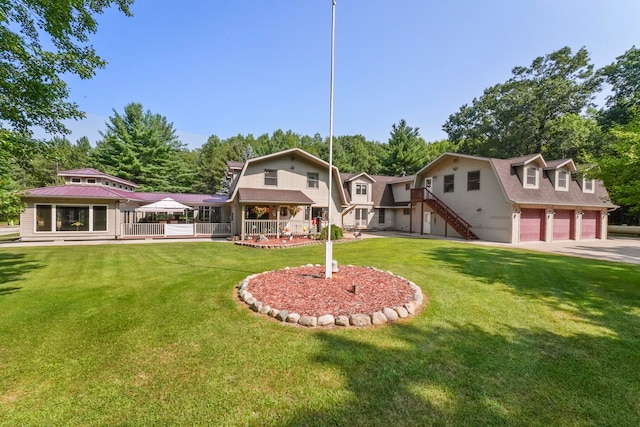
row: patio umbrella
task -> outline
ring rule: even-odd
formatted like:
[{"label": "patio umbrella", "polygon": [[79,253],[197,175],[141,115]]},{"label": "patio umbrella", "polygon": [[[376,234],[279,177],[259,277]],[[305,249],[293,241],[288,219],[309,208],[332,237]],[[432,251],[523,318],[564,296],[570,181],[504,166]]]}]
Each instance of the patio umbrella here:
[{"label": "patio umbrella", "polygon": [[150,212],[154,212],[177,213],[183,212],[186,210],[193,210],[193,208],[189,206],[183,204],[169,197],[168,197],[156,202],[152,203],[138,207],[135,211]]}]

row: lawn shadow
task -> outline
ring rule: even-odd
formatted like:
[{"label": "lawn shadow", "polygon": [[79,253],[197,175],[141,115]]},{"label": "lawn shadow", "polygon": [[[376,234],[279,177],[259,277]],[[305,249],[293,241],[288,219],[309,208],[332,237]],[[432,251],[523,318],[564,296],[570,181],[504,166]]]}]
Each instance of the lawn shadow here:
[{"label": "lawn shadow", "polygon": [[640,419],[637,402],[639,376],[631,349],[625,343],[610,337],[582,335],[567,337],[541,330],[508,328],[504,334],[489,333],[471,324],[445,324],[437,327],[419,326],[403,323],[381,328],[367,338],[339,331],[323,331],[316,334],[323,347],[311,362],[338,370],[344,382],[340,389],[347,391],[331,408],[323,410],[302,410],[286,424],[290,426],[361,425],[463,425],[467,426],[532,425],[637,425]]},{"label": "lawn shadow", "polygon": [[[4,285],[11,282],[20,280],[25,274],[36,268],[41,268],[40,264],[34,261],[26,259],[25,255],[3,252],[0,255],[0,285]],[[6,288],[0,288],[0,292],[4,289],[4,294],[12,292],[21,288],[4,287]]]},{"label": "lawn shadow", "polygon": [[466,245],[438,247],[424,254],[425,256],[476,281],[490,285],[505,285],[519,296],[533,299],[567,315],[577,315],[585,320],[612,330],[622,338],[627,337],[637,340],[640,329],[640,317],[637,312],[640,305],[640,270],[639,266],[521,250],[494,248],[478,248]]}]

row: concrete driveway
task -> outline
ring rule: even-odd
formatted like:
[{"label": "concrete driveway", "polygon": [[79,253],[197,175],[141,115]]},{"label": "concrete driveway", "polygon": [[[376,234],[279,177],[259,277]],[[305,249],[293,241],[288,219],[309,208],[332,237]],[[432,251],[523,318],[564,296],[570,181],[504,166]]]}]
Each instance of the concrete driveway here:
[{"label": "concrete driveway", "polygon": [[498,244],[490,242],[473,242],[477,244],[497,246],[522,249],[587,258],[602,260],[635,264],[640,264],[640,239],[634,238],[629,238],[616,237],[603,240],[568,241],[556,242],[539,242],[523,243],[515,245],[507,244]]}]

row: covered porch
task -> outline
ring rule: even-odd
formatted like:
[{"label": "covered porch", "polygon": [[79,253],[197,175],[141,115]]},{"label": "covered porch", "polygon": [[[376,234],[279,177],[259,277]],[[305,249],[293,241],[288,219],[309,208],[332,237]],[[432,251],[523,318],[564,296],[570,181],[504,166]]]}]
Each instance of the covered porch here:
[{"label": "covered porch", "polygon": [[239,208],[241,216],[240,229],[240,240],[256,238],[261,234],[270,237],[280,238],[285,237],[301,237],[320,231],[323,221],[321,208],[312,208],[313,200],[306,196],[302,191],[294,190],[265,190],[246,188],[240,188],[238,192],[239,196]]}]

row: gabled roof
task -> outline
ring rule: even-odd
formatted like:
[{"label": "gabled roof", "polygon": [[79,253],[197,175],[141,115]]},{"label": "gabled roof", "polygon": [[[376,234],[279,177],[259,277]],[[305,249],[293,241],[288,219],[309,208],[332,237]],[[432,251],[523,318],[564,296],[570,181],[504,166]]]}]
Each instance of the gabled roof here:
[{"label": "gabled roof", "polygon": [[[374,207],[385,206],[391,206],[395,205],[392,188],[388,185],[392,182],[405,182],[403,181],[397,181],[398,177],[377,175],[369,175],[365,173],[354,174],[352,173],[341,173],[340,175],[349,203],[352,203],[352,197],[348,183],[359,177],[365,175],[371,179],[371,200],[374,206]],[[404,181],[410,181],[409,179]]]},{"label": "gabled roof", "polygon": [[538,163],[542,167],[547,167],[547,164],[541,154],[532,154],[530,155],[513,158],[508,159],[513,167],[524,166],[534,162]]},{"label": "gabled roof", "polygon": [[257,189],[253,188],[238,188],[239,202],[242,203],[288,203],[294,205],[309,205],[313,204],[313,200],[306,196],[302,191],[296,190]]},{"label": "gabled roof", "polygon": [[85,177],[106,178],[119,183],[136,188],[140,186],[130,181],[107,174],[92,168],[84,168],[80,169],[61,171],[56,174],[61,177]]},{"label": "gabled roof", "polygon": [[414,180],[418,178],[416,177],[426,170],[432,167],[437,165],[445,160],[450,157],[457,158],[479,160],[484,160],[488,162],[489,158],[481,157],[449,152],[445,152],[419,170],[414,176],[413,174]]},{"label": "gabled roof", "polygon": [[[229,197],[229,200],[233,200],[239,191],[238,184],[246,172],[248,166],[257,163],[268,161],[279,157],[290,156],[298,156],[318,165],[324,168],[329,168],[329,163],[305,151],[298,148],[292,148],[286,150],[250,159],[243,164],[242,170],[236,182],[235,182],[233,190]],[[340,174],[336,166],[332,165],[332,174],[335,185],[343,203],[347,204],[347,198],[340,181]]]},{"label": "gabled roof", "polygon": [[372,176],[364,172],[361,172],[361,173],[353,175],[352,177],[347,180],[349,181],[353,181],[359,178],[365,178],[369,180],[370,182],[374,182],[375,183],[376,181]]},{"label": "gabled roof", "polygon": [[610,200],[606,190],[601,182],[596,181],[595,193],[585,193],[575,180],[570,181],[568,191],[556,191],[550,179],[541,177],[538,189],[525,189],[516,171],[517,168],[534,163],[544,168],[557,168],[564,167],[571,170],[575,165],[571,159],[554,160],[547,163],[541,154],[533,154],[514,158],[504,159],[487,158],[453,153],[444,153],[419,171],[416,175],[416,179],[427,170],[452,157],[454,158],[485,161],[489,162],[496,175],[500,186],[506,199],[511,203],[528,204],[540,204],[578,206],[606,207],[611,208],[616,207]]},{"label": "gabled roof", "polygon": [[554,160],[546,162],[547,166],[543,169],[548,170],[556,170],[554,169],[564,168],[571,172],[576,172],[577,168],[575,164],[572,159],[562,159],[558,160]]}]

